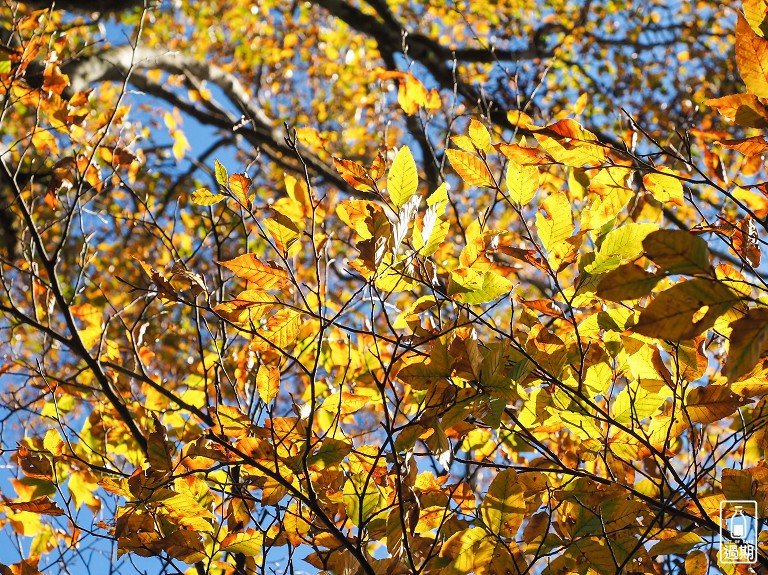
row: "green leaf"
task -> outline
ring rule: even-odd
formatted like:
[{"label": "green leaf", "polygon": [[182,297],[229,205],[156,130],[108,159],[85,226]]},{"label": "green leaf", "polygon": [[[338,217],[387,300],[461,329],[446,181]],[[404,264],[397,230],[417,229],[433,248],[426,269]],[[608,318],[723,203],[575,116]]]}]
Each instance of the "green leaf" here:
[{"label": "green leaf", "polygon": [[440,551],[440,558],[446,557],[452,560],[446,566],[445,575],[463,575],[473,572],[478,568],[487,565],[492,559],[494,546],[492,542],[486,539],[487,535],[483,527],[475,527],[454,533],[444,544]]},{"label": "green leaf", "polygon": [[448,290],[448,294],[455,297],[453,299],[469,304],[478,304],[490,301],[510,292],[513,287],[513,283],[504,277],[492,271],[480,272],[470,268],[460,268],[451,272],[451,282]]},{"label": "green leaf", "polygon": [[591,274],[605,273],[617,268],[623,260],[633,258],[641,253],[643,248],[642,241],[648,234],[658,229],[657,224],[647,224],[629,223],[607,233],[602,240],[593,262],[584,267],[584,271]]},{"label": "green leaf", "polygon": [[215,162],[215,178],[217,182],[222,188],[226,189],[229,180],[227,170],[217,159]]},{"label": "green leaf", "polygon": [[731,323],[731,332],[728,357],[722,372],[732,383],[751,371],[759,361],[768,347],[768,308],[753,308],[743,317]]},{"label": "green leaf", "polygon": [[318,466],[319,469],[338,465],[352,450],[352,446],[351,442],[326,437],[323,441],[318,450],[307,459],[310,466]]},{"label": "green leaf", "polygon": [[515,470],[507,469],[498,474],[491,483],[480,507],[480,513],[484,523],[492,533],[503,538],[511,538],[515,536],[523,521],[525,510],[525,504],[522,487],[519,482]]},{"label": "green leaf", "polygon": [[672,274],[706,274],[711,271],[710,258],[707,242],[702,238],[684,230],[659,230],[649,234],[643,241],[643,247],[645,251],[645,255],[660,267]]},{"label": "green leaf", "polygon": [[598,252],[598,257],[602,255],[607,256],[619,256],[623,259],[633,258],[641,253],[643,249],[643,240],[652,232],[658,229],[657,224],[648,224],[630,223],[622,226],[609,232],[604,238],[601,243]]},{"label": "green leaf", "polygon": [[351,475],[344,485],[343,492],[343,500],[347,515],[351,522],[355,525],[359,527],[365,524],[375,513],[381,509],[386,502],[378,487],[366,472],[362,472],[357,474]]},{"label": "green leaf", "polygon": [[629,425],[633,422],[639,422],[648,417],[654,414],[665,400],[657,394],[650,392],[641,386],[637,382],[633,382],[628,385],[617,395],[613,405],[614,418],[617,423],[625,425]]},{"label": "green leaf", "polygon": [[416,193],[418,186],[418,177],[416,164],[408,147],[404,145],[399,151],[394,160],[388,174],[387,183],[387,189],[392,201],[398,209],[402,206]]}]

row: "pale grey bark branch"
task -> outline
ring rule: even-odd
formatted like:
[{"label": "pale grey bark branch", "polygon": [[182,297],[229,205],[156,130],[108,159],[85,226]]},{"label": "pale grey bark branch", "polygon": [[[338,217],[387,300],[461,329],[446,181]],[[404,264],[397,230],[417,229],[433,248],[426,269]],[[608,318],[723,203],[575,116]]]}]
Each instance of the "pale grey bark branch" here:
[{"label": "pale grey bark branch", "polygon": [[[73,92],[83,91],[100,83],[110,81],[121,82],[126,79],[135,88],[159,98],[192,116],[203,124],[238,133],[287,170],[303,173],[303,167],[285,140],[283,128],[270,119],[257,104],[255,99],[234,75],[213,64],[203,62],[186,54],[154,48],[122,46],[106,49],[89,57],[68,63],[61,68],[70,78],[69,90]],[[202,109],[162,84],[150,80],[143,72],[157,70],[173,75],[182,75],[196,83],[205,81],[218,87],[234,107],[238,109],[249,122],[244,122],[219,106],[212,109]],[[333,167],[308,151],[302,151],[303,160],[314,173],[333,185],[351,195],[370,198],[371,195],[354,190],[341,178]]]}]

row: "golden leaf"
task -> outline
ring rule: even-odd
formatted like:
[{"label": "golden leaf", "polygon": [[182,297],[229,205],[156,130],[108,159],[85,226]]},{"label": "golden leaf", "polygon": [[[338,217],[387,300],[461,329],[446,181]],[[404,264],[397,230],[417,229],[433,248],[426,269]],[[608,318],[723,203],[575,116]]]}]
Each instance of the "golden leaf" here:
[{"label": "golden leaf", "polygon": [[480,158],[473,154],[455,149],[448,149],[445,153],[454,169],[466,184],[473,186],[493,187],[495,185],[491,174],[486,166]]}]

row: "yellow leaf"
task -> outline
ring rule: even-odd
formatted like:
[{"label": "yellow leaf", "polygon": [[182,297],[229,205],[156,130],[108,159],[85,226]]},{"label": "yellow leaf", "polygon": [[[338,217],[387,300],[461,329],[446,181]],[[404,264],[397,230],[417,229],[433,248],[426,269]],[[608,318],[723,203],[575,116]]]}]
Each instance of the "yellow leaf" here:
[{"label": "yellow leaf", "polygon": [[280,386],[280,372],[278,368],[274,367],[270,367],[262,363],[259,367],[257,372],[256,381],[257,388],[259,395],[264,403],[268,405],[278,394]]},{"label": "yellow leaf", "polygon": [[226,188],[228,180],[228,174],[226,168],[216,158],[215,163],[215,177],[216,181],[221,188]]},{"label": "yellow leaf", "polygon": [[465,183],[471,186],[476,186],[493,187],[494,183],[493,179],[488,169],[481,159],[475,155],[467,152],[453,149],[449,149],[445,152],[452,166]]},{"label": "yellow leaf", "polygon": [[54,428],[48,430],[45,435],[43,442],[44,448],[56,457],[61,456],[65,448],[65,444],[58,430]]},{"label": "yellow leaf", "polygon": [[229,533],[220,544],[223,551],[227,551],[233,553],[239,553],[249,557],[254,557],[260,554],[263,541],[263,533],[252,528],[245,530],[247,531],[236,533]]},{"label": "yellow leaf", "polygon": [[536,215],[536,223],[538,235],[545,249],[549,251],[557,244],[562,241],[571,237],[575,228],[569,200],[562,192],[557,192],[547,197],[542,204],[539,211]]},{"label": "yellow leaf", "polygon": [[369,222],[373,222],[375,215],[382,211],[381,207],[377,204],[371,201],[365,200],[344,200],[336,207],[336,212],[340,219],[349,226],[356,231],[362,240],[367,240],[373,238],[373,230],[370,229]]},{"label": "yellow leaf", "polygon": [[311,127],[300,127],[296,129],[296,136],[300,143],[310,148],[323,149],[327,143],[327,139],[316,129]]},{"label": "yellow leaf", "polygon": [[539,187],[539,171],[537,167],[533,165],[520,165],[511,159],[507,166],[506,177],[506,181],[509,197],[514,203],[520,206],[524,206],[533,199]]},{"label": "yellow leaf", "polygon": [[93,511],[98,511],[101,506],[101,502],[96,496],[98,485],[97,481],[87,471],[76,471],[70,477],[67,486],[74,504],[79,509],[83,503]]},{"label": "yellow leaf", "polygon": [[736,28],[736,61],[741,76],[749,91],[759,97],[768,98],[768,40],[756,35],[747,21],[742,14],[738,12],[738,18]]},{"label": "yellow leaf", "polygon": [[748,21],[754,32],[760,36],[765,37],[768,33],[768,0],[744,0],[743,5],[743,9],[746,20]]},{"label": "yellow leaf", "polygon": [[172,147],[172,151],[175,158],[180,161],[184,156],[186,150],[191,149],[191,147],[183,131],[181,130],[174,130],[172,135],[174,142]]},{"label": "yellow leaf", "polygon": [[170,131],[177,129],[177,122],[175,117],[173,113],[166,111],[163,116],[164,123],[169,130]]},{"label": "yellow leaf", "polygon": [[679,532],[669,537],[663,539],[657,543],[650,549],[649,554],[654,557],[660,555],[687,553],[695,546],[703,542],[703,540],[698,534],[687,532]]},{"label": "yellow leaf", "polygon": [[417,113],[420,106],[427,106],[429,95],[427,90],[419,80],[414,77],[410,72],[399,81],[398,98],[398,102],[407,115],[412,115]]},{"label": "yellow leaf", "polygon": [[173,289],[179,292],[184,291],[189,291],[193,298],[198,296],[198,295],[207,291],[204,279],[199,275],[186,269],[181,262],[176,262],[173,267],[170,278],[168,280]]},{"label": "yellow leaf", "polygon": [[214,194],[206,188],[199,188],[192,193],[191,197],[191,201],[196,204],[204,206],[208,206],[213,205],[223,200],[226,196],[222,194]]},{"label": "yellow leaf", "polygon": [[581,224],[581,230],[599,229],[618,215],[632,196],[633,192],[626,185],[626,181],[630,173],[628,169],[621,167],[613,167],[600,170],[598,174],[589,182],[589,189],[591,202],[589,208],[582,213]]},{"label": "yellow leaf", "polygon": [[431,89],[429,93],[425,106],[428,111],[433,112],[440,110],[442,104],[439,92],[435,89]]},{"label": "yellow leaf", "polygon": [[303,208],[305,215],[312,213],[314,207],[305,180],[299,180],[292,176],[286,174],[285,179],[285,186],[289,198],[301,205]]},{"label": "yellow leaf", "polygon": [[271,308],[273,303],[277,301],[275,297],[263,291],[257,290],[245,290],[238,295],[236,299],[220,303],[212,308],[217,314],[234,323],[246,323],[255,322],[262,318]]},{"label": "yellow leaf", "polygon": [[394,160],[388,174],[387,181],[387,188],[390,198],[398,209],[402,206],[416,193],[418,185],[418,177],[416,165],[408,146],[403,146],[399,151]]},{"label": "yellow leaf", "polygon": [[190,495],[172,492],[171,496],[161,500],[160,503],[165,509],[171,519],[179,525],[193,530],[209,532],[214,530],[214,526],[206,519],[212,519],[214,516],[209,510],[203,507]]},{"label": "yellow leaf", "polygon": [[768,199],[765,195],[752,192],[742,187],[736,187],[732,192],[732,197],[746,205],[758,219],[762,219],[768,217]]},{"label": "yellow leaf", "polygon": [[287,272],[275,264],[270,263],[266,264],[262,262],[253,254],[244,254],[232,260],[216,262],[229,269],[237,276],[254,283],[262,290],[279,289],[286,286],[289,282],[289,276]]},{"label": "yellow leaf", "polygon": [[675,176],[675,172],[666,167],[662,167],[658,170],[663,173],[656,172],[646,174],[643,178],[643,183],[645,187],[657,201],[667,204],[674,204],[679,206],[683,206],[683,185],[681,180]]},{"label": "yellow leaf", "polygon": [[709,562],[706,553],[700,550],[692,550],[687,556],[685,560],[685,569],[686,575],[707,575],[709,572]]},{"label": "yellow leaf", "polygon": [[488,152],[491,148],[491,136],[487,128],[479,120],[472,118],[468,130],[468,134],[474,145],[479,151]]},{"label": "yellow leaf", "polygon": [[277,213],[274,218],[267,218],[263,220],[263,224],[267,229],[272,237],[276,248],[281,252],[286,253],[291,247],[301,237],[301,231],[295,222],[282,214]]},{"label": "yellow leaf", "polygon": [[579,123],[571,119],[563,119],[554,124],[535,132],[535,136],[542,148],[553,157],[555,161],[569,166],[580,167],[587,165],[594,166],[602,165],[607,157],[607,153],[603,145],[599,143],[596,136],[583,128]]},{"label": "yellow leaf", "polygon": [[274,346],[280,349],[284,349],[297,338],[301,325],[301,314],[290,308],[282,308],[267,320],[266,328],[258,330],[258,333]]}]

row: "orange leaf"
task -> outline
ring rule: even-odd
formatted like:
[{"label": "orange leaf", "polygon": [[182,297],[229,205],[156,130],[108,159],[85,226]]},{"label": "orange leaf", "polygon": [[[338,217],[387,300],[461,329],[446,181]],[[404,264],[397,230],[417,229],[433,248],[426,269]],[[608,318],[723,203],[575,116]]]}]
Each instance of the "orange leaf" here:
[{"label": "orange leaf", "polygon": [[768,140],[766,140],[764,136],[754,136],[756,137],[724,140],[717,142],[726,149],[734,149],[744,155],[749,157],[759,155],[768,151]]},{"label": "orange leaf", "polygon": [[453,149],[447,149],[446,154],[453,168],[464,181],[466,183],[471,186],[475,186],[494,187],[494,181],[487,167],[480,158],[467,152]]},{"label": "orange leaf", "polygon": [[758,128],[764,128],[768,127],[768,111],[754,94],[735,94],[719,98],[706,100],[705,104],[716,109],[722,115],[727,119],[743,126]]},{"label": "orange leaf", "polygon": [[64,515],[65,512],[54,502],[48,497],[48,496],[44,496],[28,502],[12,503],[6,503],[7,506],[17,512],[25,511],[43,515],[58,516]]},{"label": "orange leaf", "polygon": [[43,88],[50,93],[60,95],[69,84],[70,80],[68,76],[62,73],[58,65],[54,64],[48,64],[43,74]]},{"label": "orange leaf", "polygon": [[743,15],[739,12],[736,28],[736,61],[741,76],[749,91],[759,97],[768,97],[768,40],[756,35]]},{"label": "orange leaf", "polygon": [[363,167],[356,162],[348,160],[333,158],[335,168],[342,178],[356,190],[365,191],[372,191],[373,189],[369,183],[370,178]]},{"label": "orange leaf", "polygon": [[229,186],[235,198],[244,206],[249,206],[250,202],[248,198],[248,192],[251,185],[252,181],[246,174],[233,174],[229,179]]},{"label": "orange leaf", "polygon": [[278,395],[280,384],[280,372],[278,368],[268,366],[262,363],[257,371],[256,382],[258,393],[264,403],[268,405]]},{"label": "orange leaf", "polygon": [[287,272],[275,264],[261,262],[254,254],[244,254],[231,260],[216,262],[234,272],[236,276],[247,280],[256,284],[260,290],[279,289],[285,286],[289,281],[289,276]]},{"label": "orange leaf", "polygon": [[[280,349],[284,349],[296,340],[301,326],[301,314],[290,308],[284,308],[279,310],[267,320],[266,328],[257,331],[265,340]],[[270,346],[266,345],[266,342],[254,340],[253,344],[255,348],[263,350],[269,349]]]}]

